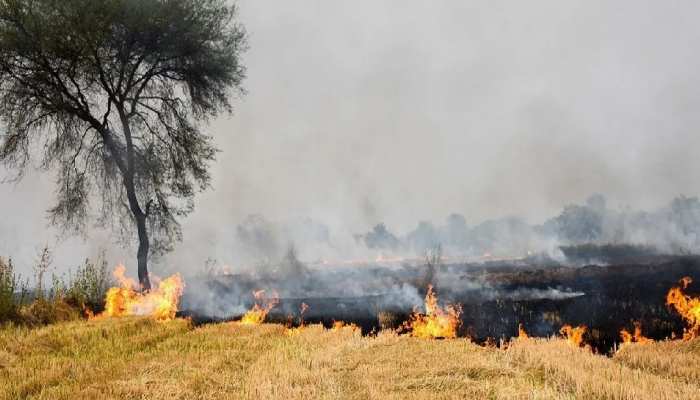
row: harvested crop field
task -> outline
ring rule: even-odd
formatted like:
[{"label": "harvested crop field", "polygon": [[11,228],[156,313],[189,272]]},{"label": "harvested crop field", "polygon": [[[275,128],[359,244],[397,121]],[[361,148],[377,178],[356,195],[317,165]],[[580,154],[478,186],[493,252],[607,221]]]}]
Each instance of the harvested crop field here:
[{"label": "harvested crop field", "polygon": [[573,347],[564,339],[517,339],[502,348],[478,346],[467,339],[426,340],[385,332],[372,336],[363,336],[350,327],[331,331],[315,324],[290,332],[282,325],[269,324],[245,326],[235,322],[195,326],[185,318],[160,323],[146,318],[127,317],[62,323],[37,329],[6,327],[0,333],[0,399],[102,399],[106,398],[151,399],[465,399],[691,399],[700,397],[700,340],[658,342],[650,344],[626,344],[612,357],[593,354],[588,349]]}]

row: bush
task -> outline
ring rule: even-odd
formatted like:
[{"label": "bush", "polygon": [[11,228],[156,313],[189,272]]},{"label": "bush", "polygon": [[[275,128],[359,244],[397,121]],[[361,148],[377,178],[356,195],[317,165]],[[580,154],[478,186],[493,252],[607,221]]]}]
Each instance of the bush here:
[{"label": "bush", "polygon": [[30,304],[23,307],[20,311],[20,317],[22,322],[32,326],[53,324],[59,322],[75,320],[81,318],[81,311],[73,305],[67,303],[64,299],[60,298],[49,299],[45,298],[38,298]]},{"label": "bush", "polygon": [[27,285],[21,282],[19,276],[15,273],[13,264],[11,259],[7,260],[0,257],[0,322],[17,319],[19,315],[19,310],[27,295]]},{"label": "bush", "polygon": [[45,247],[41,252],[37,263],[34,268],[36,276],[36,286],[31,303],[20,308],[23,301],[13,303],[15,319],[17,322],[31,326],[45,325],[65,321],[73,320],[91,315],[104,309],[104,301],[107,290],[111,282],[103,252],[94,262],[88,259],[64,280],[61,276],[53,274],[50,289],[46,290],[43,284],[44,275],[51,269],[51,251]]},{"label": "bush", "polygon": [[82,266],[77,268],[75,273],[69,275],[69,281],[63,296],[68,303],[76,306],[83,310],[87,309],[94,313],[103,311],[106,292],[112,284],[112,279],[107,267],[107,262],[103,252],[102,252],[94,262],[87,258]]},{"label": "bush", "polygon": [[44,247],[41,251],[34,269],[36,277],[36,286],[30,293],[27,282],[23,282],[15,271],[11,259],[0,258],[0,323],[11,321],[20,324],[25,324],[31,326],[43,325],[76,319],[103,311],[106,293],[112,283],[111,276],[107,269],[107,262],[103,251],[95,260],[86,259],[84,264],[68,275],[68,279],[64,280],[61,276],[52,275],[52,282],[49,290],[44,287],[44,276],[50,271],[52,258],[49,247]]}]

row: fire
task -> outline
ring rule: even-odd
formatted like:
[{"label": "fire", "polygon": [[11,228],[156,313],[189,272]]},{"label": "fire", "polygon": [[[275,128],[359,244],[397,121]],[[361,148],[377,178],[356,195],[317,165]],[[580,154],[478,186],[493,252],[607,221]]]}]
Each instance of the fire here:
[{"label": "fire", "polygon": [[178,273],[158,282],[157,288],[145,293],[137,291],[138,284],[132,279],[126,276],[126,268],[120,264],[115,268],[113,275],[120,285],[112,288],[107,291],[105,309],[103,316],[114,317],[133,315],[150,316],[158,320],[167,320],[174,319],[178,308],[179,300],[183,292],[184,282]]},{"label": "fire", "polygon": [[414,311],[406,325],[407,328],[411,330],[411,335],[415,337],[426,338],[455,338],[457,335],[457,329],[460,323],[461,308],[457,305],[448,305],[442,309],[438,304],[438,300],[430,284],[425,299],[425,305],[426,313],[422,314],[414,310]]},{"label": "fire", "polygon": [[350,328],[353,332],[357,332],[361,331],[360,327],[353,323],[347,323],[343,321],[334,321],[332,326],[330,330],[333,332],[338,332],[345,328]]},{"label": "fire", "polygon": [[256,301],[252,309],[247,312],[241,319],[241,323],[247,325],[257,325],[262,324],[270,311],[278,304],[279,300],[277,293],[273,292],[273,296],[269,298],[266,297],[264,289],[252,292]]},{"label": "fire", "polygon": [[686,322],[688,326],[684,331],[684,340],[689,340],[700,336],[700,298],[696,297],[692,297],[685,294],[683,292],[693,280],[689,277],[683,277],[680,282],[680,286],[671,288],[667,295],[666,304],[675,308],[675,309]]},{"label": "fire", "polygon": [[625,329],[620,330],[620,336],[624,344],[631,343],[636,342],[634,343],[645,344],[652,343],[653,339],[648,338],[642,335],[641,328],[641,322],[634,322],[634,331],[635,332],[631,333]]},{"label": "fire", "polygon": [[569,325],[564,325],[560,330],[560,334],[564,335],[568,343],[576,347],[581,347],[583,344],[583,337],[588,328],[584,325],[582,325],[577,327],[573,327]]},{"label": "fire", "polygon": [[518,329],[518,339],[528,339],[529,337],[529,336],[524,328],[523,324],[521,323],[520,322]]},{"label": "fire", "polygon": [[299,327],[291,327],[292,321],[292,317],[290,316],[288,317],[289,319],[287,327],[285,329],[284,334],[291,337],[294,336],[298,336],[305,327],[304,316],[305,312],[307,311],[309,307],[306,303],[302,302],[299,308],[300,312],[299,317]]}]

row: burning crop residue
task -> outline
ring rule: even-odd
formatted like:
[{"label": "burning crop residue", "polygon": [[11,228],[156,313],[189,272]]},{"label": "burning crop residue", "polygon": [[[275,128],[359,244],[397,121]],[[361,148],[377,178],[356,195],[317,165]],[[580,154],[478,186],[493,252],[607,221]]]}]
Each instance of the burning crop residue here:
[{"label": "burning crop residue", "polygon": [[569,344],[576,347],[580,347],[584,346],[584,335],[587,330],[587,326],[583,325],[577,327],[573,327],[570,325],[565,325],[560,329],[560,333],[564,336]]},{"label": "burning crop residue", "polygon": [[624,344],[634,343],[645,344],[653,343],[654,340],[646,337],[642,334],[641,323],[639,322],[634,322],[634,329],[633,334],[625,329],[620,330],[620,336]]},{"label": "burning crop residue", "polygon": [[309,307],[306,303],[302,302],[299,308],[299,326],[295,327],[292,326],[292,316],[288,316],[288,323],[284,331],[286,336],[298,336],[305,327],[304,316]]},{"label": "burning crop residue", "polygon": [[522,340],[530,338],[526,331],[522,323],[520,323],[518,327],[518,336],[517,338]]},{"label": "burning crop residue", "polygon": [[680,282],[680,286],[674,287],[669,290],[666,300],[666,304],[673,307],[678,312],[688,325],[684,331],[683,340],[689,340],[700,336],[700,298],[687,295],[684,292],[692,281],[691,277],[683,277]]},{"label": "burning crop residue", "polygon": [[275,291],[271,297],[266,297],[264,289],[253,292],[255,303],[252,309],[245,313],[240,322],[246,325],[258,325],[263,323],[268,314],[279,302],[279,297]]},{"label": "burning crop residue", "polygon": [[108,289],[105,302],[105,310],[102,316],[113,317],[136,315],[141,316],[149,316],[159,320],[170,320],[175,318],[180,298],[184,288],[184,282],[179,273],[157,282],[157,287],[148,292],[139,292],[137,283],[133,279],[126,277],[126,268],[122,265],[118,265],[112,273],[120,286]]},{"label": "burning crop residue", "polygon": [[361,332],[361,328],[355,324],[353,323],[347,323],[343,321],[334,321],[332,326],[330,330],[333,332],[339,332],[344,329],[348,329],[355,333],[360,332]]},{"label": "burning crop residue", "polygon": [[448,305],[443,308],[438,305],[438,299],[433,290],[433,286],[428,286],[428,291],[425,298],[425,305],[426,313],[424,314],[414,311],[405,325],[406,329],[411,330],[411,336],[422,338],[455,338],[457,335],[457,330],[460,324],[460,316],[462,311],[460,305]]}]

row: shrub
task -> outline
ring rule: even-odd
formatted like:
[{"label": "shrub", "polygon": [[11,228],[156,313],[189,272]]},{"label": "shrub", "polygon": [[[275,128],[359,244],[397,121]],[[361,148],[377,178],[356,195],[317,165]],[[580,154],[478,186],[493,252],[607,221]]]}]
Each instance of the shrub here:
[{"label": "shrub", "polygon": [[52,324],[58,322],[74,320],[103,310],[105,294],[111,281],[103,251],[94,262],[89,259],[85,260],[84,264],[68,275],[68,279],[52,274],[52,281],[49,290],[45,288],[43,282],[45,274],[51,269],[51,263],[52,259],[50,251],[46,246],[41,252],[34,269],[36,277],[36,285],[32,302],[22,307],[17,314],[19,322],[32,326]]},{"label": "shrub", "polygon": [[111,277],[107,269],[107,262],[103,251],[94,261],[88,259],[65,279],[60,276],[53,274],[50,289],[44,288],[44,276],[50,271],[52,258],[48,247],[44,247],[41,251],[34,269],[36,277],[36,286],[31,293],[26,282],[22,282],[16,273],[11,260],[6,260],[0,257],[0,322],[12,321],[32,326],[43,325],[80,318],[81,314],[87,314],[101,312],[104,308],[104,300],[107,291],[112,282]]},{"label": "shrub", "polygon": [[20,307],[24,301],[27,295],[27,288],[26,283],[21,282],[19,276],[15,273],[13,264],[11,259],[6,260],[0,256],[0,322],[17,319]]},{"label": "shrub", "polygon": [[81,318],[81,311],[73,305],[69,304],[62,298],[58,298],[50,299],[41,297],[36,299],[30,304],[23,307],[20,311],[20,317],[23,323],[34,326],[41,325],[46,325],[66,321],[75,320]]},{"label": "shrub", "polygon": [[68,303],[77,306],[81,309],[88,309],[93,312],[99,312],[103,310],[106,293],[112,283],[112,279],[107,267],[107,262],[103,251],[94,262],[87,258],[83,265],[77,268],[74,274],[69,274],[69,281],[67,285],[63,296]]}]

